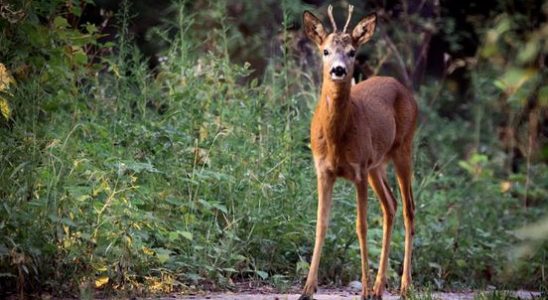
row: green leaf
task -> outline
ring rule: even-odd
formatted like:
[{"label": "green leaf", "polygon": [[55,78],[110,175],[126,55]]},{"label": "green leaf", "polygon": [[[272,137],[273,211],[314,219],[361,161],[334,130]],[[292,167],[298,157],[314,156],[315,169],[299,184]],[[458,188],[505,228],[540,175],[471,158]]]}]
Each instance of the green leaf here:
[{"label": "green leaf", "polygon": [[94,208],[97,212],[101,211],[104,205],[105,204],[101,201],[97,200],[94,200],[92,204]]},{"label": "green leaf", "polygon": [[194,240],[193,239],[193,234],[191,232],[185,231],[178,231],[178,235],[179,234],[183,237],[190,241]]},{"label": "green leaf", "polygon": [[70,26],[66,18],[60,16],[56,16],[54,20],[54,26],[57,28],[66,28]]},{"label": "green leaf", "polygon": [[81,49],[79,49],[79,50],[73,53],[75,62],[80,65],[84,65],[88,62],[88,58],[85,52]]},{"label": "green leaf", "polygon": [[269,276],[270,275],[266,272],[262,271],[257,271],[255,272],[262,280],[266,280]]},{"label": "green leaf", "polygon": [[536,71],[531,69],[514,68],[510,68],[497,80],[493,83],[500,89],[512,94],[516,92],[523,84],[532,78],[536,73]]},{"label": "green leaf", "polygon": [[165,201],[170,204],[177,206],[182,206],[183,204],[184,203],[180,200],[182,199],[176,198],[167,198]]},{"label": "green leaf", "polygon": [[520,63],[527,63],[532,61],[536,58],[538,53],[540,49],[540,42],[536,39],[530,39],[525,45],[522,50],[518,52],[518,56],[517,58]]},{"label": "green leaf", "polygon": [[235,273],[239,272],[235,269],[230,267],[228,268],[224,268],[221,270],[228,272]]},{"label": "green leaf", "polygon": [[178,239],[177,238],[179,237],[179,234],[176,232],[169,232],[168,237],[168,238],[170,241],[174,241]]},{"label": "green leaf", "polygon": [[441,265],[437,263],[433,262],[428,262],[428,266],[432,268],[437,269],[439,271],[443,270],[442,269]]},{"label": "green leaf", "polygon": [[227,212],[228,214],[228,210],[226,206],[218,203],[219,202],[214,202],[210,204],[215,208],[226,214]]},{"label": "green leaf", "polygon": [[79,5],[72,5],[71,10],[70,8],[71,13],[78,17],[80,17],[82,13],[82,11]]},{"label": "green leaf", "polygon": [[70,219],[65,217],[60,219],[61,223],[74,228],[78,226]]},{"label": "green leaf", "polygon": [[184,274],[185,277],[192,281],[196,282],[204,278],[202,277],[198,274],[194,273],[186,273],[188,274]]},{"label": "green leaf", "polygon": [[135,173],[139,173],[144,171],[152,173],[159,173],[159,171],[150,163],[146,163],[134,161],[121,161],[117,163],[116,162],[115,166],[118,170],[118,174],[121,176],[122,175],[127,171],[131,171]]},{"label": "green leaf", "polygon": [[171,253],[172,255],[172,251],[164,248],[155,248],[154,250],[158,259],[158,260],[160,263],[164,263],[168,261],[170,258]]},{"label": "green leaf", "polygon": [[94,34],[94,33],[98,32],[98,30],[95,24],[87,23],[86,22],[85,27],[86,31],[90,34]]}]

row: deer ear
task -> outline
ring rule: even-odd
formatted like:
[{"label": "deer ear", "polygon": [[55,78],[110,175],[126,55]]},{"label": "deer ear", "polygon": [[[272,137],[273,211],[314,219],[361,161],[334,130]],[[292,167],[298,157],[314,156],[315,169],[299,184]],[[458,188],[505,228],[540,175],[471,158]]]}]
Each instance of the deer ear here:
[{"label": "deer ear", "polygon": [[357,24],[352,32],[352,38],[354,43],[358,46],[365,44],[373,35],[376,27],[376,21],[377,19],[376,12],[365,17]]},{"label": "deer ear", "polygon": [[305,35],[319,46],[323,43],[327,35],[323,25],[320,20],[316,17],[309,11],[305,11],[303,15],[303,20]]}]

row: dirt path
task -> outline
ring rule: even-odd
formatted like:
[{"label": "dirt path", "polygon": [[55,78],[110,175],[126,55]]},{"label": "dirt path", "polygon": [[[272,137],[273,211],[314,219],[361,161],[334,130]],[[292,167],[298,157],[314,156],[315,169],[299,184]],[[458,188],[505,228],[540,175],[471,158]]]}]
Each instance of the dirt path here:
[{"label": "dirt path", "polygon": [[[275,294],[231,293],[209,293],[201,295],[178,296],[174,298],[161,298],[161,300],[171,300],[175,299],[194,300],[202,299],[215,300],[297,300],[300,295],[298,294]],[[358,294],[346,291],[324,291],[313,296],[315,300],[359,300],[360,298]],[[473,300],[475,295],[479,294],[479,292],[457,293],[441,293],[435,292],[431,294],[433,299],[448,300]],[[527,291],[516,291],[507,293],[519,299],[540,299],[540,293]],[[383,297],[384,300],[397,300],[401,297],[386,293]]]}]

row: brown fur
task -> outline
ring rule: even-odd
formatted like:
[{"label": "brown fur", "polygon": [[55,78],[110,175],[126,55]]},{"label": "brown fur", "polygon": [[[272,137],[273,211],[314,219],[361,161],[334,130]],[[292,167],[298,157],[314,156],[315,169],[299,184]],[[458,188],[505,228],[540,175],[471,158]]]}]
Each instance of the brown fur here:
[{"label": "brown fur", "polygon": [[[385,279],[393,221],[397,205],[386,179],[386,163],[393,161],[402,197],[405,229],[405,246],[404,267],[401,285],[401,292],[404,297],[411,283],[411,264],[412,242],[414,231],[414,202],[411,188],[412,168],[412,158],[411,153],[417,115],[417,105],[410,91],[395,79],[390,77],[373,77],[351,87],[351,76],[354,62],[353,55],[347,54],[367,41],[373,35],[376,16],[368,16],[358,23],[352,34],[338,33],[326,34],[320,21],[308,12],[304,12],[305,34],[324,52],[323,82],[321,92],[311,125],[311,142],[318,183],[318,206],[315,245],[308,277],[301,299],[310,299],[316,288],[319,262],[328,225],[332,199],[332,190],[336,178],[342,177],[353,182],[357,190],[357,215],[356,230],[358,234],[362,264],[362,297],[369,296],[368,282],[367,237],[367,191],[368,183],[380,200],[383,213],[383,240],[379,269],[372,292],[373,298],[382,298],[385,284]],[[346,68],[347,76],[334,76],[330,70],[342,65]]]},{"label": "brown fur", "polygon": [[349,90],[349,83],[343,84],[333,84],[328,81],[324,83],[319,101],[313,117],[311,128],[311,141],[313,154],[316,160],[322,164],[322,170],[347,179],[355,181],[354,171],[350,163],[358,164],[362,168],[372,169],[389,160],[399,151],[409,151],[411,147],[399,147],[410,143],[413,137],[417,111],[417,106],[409,91],[405,87],[392,77],[373,77],[354,86]]}]

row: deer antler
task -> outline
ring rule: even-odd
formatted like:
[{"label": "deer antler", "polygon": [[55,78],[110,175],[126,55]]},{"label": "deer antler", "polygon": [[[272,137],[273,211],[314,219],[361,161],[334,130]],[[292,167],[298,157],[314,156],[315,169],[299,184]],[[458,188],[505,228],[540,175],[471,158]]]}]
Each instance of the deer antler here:
[{"label": "deer antler", "polygon": [[354,6],[350,4],[349,3],[348,10],[348,17],[345,25],[343,29],[343,33],[345,33],[350,22],[353,11]]},{"label": "deer antler", "polygon": [[337,30],[337,28],[333,15],[333,9],[332,5],[329,5],[328,8],[328,15],[330,19],[332,25],[333,31],[334,32],[338,31]]}]

